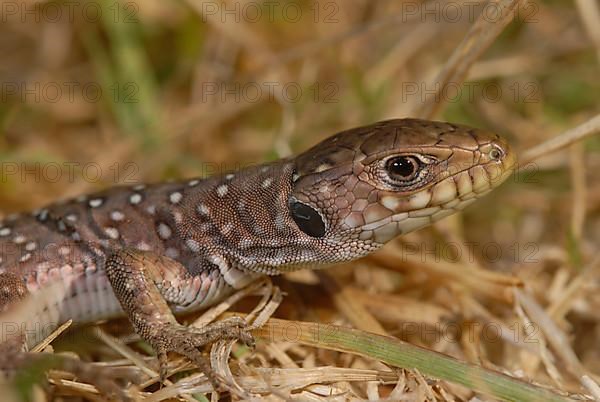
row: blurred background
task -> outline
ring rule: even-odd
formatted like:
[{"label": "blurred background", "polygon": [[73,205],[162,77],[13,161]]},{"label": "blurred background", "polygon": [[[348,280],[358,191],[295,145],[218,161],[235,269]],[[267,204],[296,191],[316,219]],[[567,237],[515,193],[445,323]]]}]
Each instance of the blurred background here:
[{"label": "blurred background", "polygon": [[[483,2],[368,0],[330,1],[199,1],[189,0],[99,1],[0,1],[0,163],[0,214],[32,209],[54,200],[115,185],[208,175],[293,154],[340,130],[388,118],[415,116],[436,94],[436,77],[482,12],[495,19],[494,8]],[[597,266],[591,274],[586,269],[600,246],[600,142],[598,134],[566,150],[538,159],[498,190],[462,214],[390,244],[388,253],[331,271],[336,283],[347,289],[388,333],[470,361],[492,365],[573,391],[580,389],[570,376],[555,369],[562,359],[546,348],[547,333],[535,331],[536,348],[523,348],[523,340],[505,334],[503,341],[430,339],[401,331],[410,317],[429,327],[443,319],[461,324],[493,322],[525,328],[528,320],[510,291],[517,277],[562,330],[587,370],[600,376],[600,289]],[[516,17],[470,69],[465,82],[452,84],[441,95],[442,108],[435,118],[487,128],[507,137],[518,151],[540,144],[600,112],[600,40],[597,2],[549,0],[527,2],[517,10]],[[290,275],[287,289],[295,303],[306,304],[305,309],[280,309],[298,319],[354,322],[323,299],[320,278],[309,272]],[[316,305],[294,297],[294,285],[315,294]],[[344,362],[326,359],[328,363],[343,366]]]}]

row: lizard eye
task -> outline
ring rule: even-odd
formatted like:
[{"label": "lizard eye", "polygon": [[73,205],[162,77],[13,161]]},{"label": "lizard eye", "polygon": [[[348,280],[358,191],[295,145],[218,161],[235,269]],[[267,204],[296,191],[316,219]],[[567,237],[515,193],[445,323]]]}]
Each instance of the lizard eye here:
[{"label": "lizard eye", "polygon": [[420,164],[420,160],[413,156],[402,155],[404,156],[397,156],[389,159],[385,164],[385,168],[389,175],[393,180],[400,181],[409,181],[415,178],[419,172]]},{"label": "lizard eye", "polygon": [[499,147],[495,146],[489,152],[489,158],[493,161],[497,161],[501,159],[503,155],[504,155],[502,150]]},{"label": "lizard eye", "polygon": [[303,232],[312,237],[323,237],[325,234],[325,224],[319,213],[312,207],[298,201],[292,201],[290,204],[290,212],[293,219],[298,226]]}]

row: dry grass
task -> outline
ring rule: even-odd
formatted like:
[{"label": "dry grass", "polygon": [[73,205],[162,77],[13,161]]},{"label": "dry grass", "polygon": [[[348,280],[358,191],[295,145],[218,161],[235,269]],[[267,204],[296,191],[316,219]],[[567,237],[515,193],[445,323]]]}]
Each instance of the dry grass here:
[{"label": "dry grass", "polygon": [[[122,182],[152,181],[209,174],[298,152],[338,130],[385,118],[421,115],[488,128],[508,137],[528,162],[512,180],[462,214],[401,238],[371,257],[322,272],[297,272],[276,280],[286,295],[275,316],[291,320],[338,324],[387,335],[581,398],[600,397],[600,266],[597,257],[600,245],[600,146],[597,117],[586,128],[568,131],[597,116],[600,102],[598,2],[491,2],[512,11],[497,23],[488,5],[488,19],[478,19],[484,3],[387,1],[298,1],[302,16],[295,21],[295,6],[282,15],[285,3],[273,2],[273,19],[264,5],[262,18],[256,18],[256,2],[225,2],[238,12],[224,14],[197,0],[128,2],[125,10],[108,1],[96,3],[71,2],[72,15],[65,2],[3,1],[0,33],[2,89],[0,107],[1,209],[3,213],[36,208],[48,202]],[[355,398],[402,400],[490,400],[471,389],[428,378],[416,370],[401,370],[363,356],[275,340],[260,343],[254,353],[238,347],[229,363],[234,377],[243,388],[275,399],[344,400]],[[176,399],[170,387],[157,391],[154,363],[123,322],[106,326],[93,345],[57,340],[53,345],[112,367],[136,364],[145,379],[141,389],[157,401],[164,395]],[[53,373],[49,394],[34,389],[35,400],[92,398],[94,391],[76,383],[67,374]],[[565,133],[566,142],[552,141],[549,148],[533,147]],[[257,300],[236,304],[234,310],[251,311]],[[175,372],[189,368],[183,360],[172,360]],[[100,5],[104,16],[95,22],[94,8],[85,4]],[[204,392],[201,379],[188,388]],[[219,345],[226,357],[229,345]]]}]

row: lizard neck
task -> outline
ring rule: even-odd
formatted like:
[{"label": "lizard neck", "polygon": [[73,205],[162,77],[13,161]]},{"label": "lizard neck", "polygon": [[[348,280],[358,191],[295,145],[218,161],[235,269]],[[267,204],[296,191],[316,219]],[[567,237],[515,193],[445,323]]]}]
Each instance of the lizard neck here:
[{"label": "lizard neck", "polygon": [[[322,239],[312,238],[301,231],[291,217],[288,204],[291,195],[295,169],[294,160],[285,160],[280,162],[252,167],[228,174],[211,178],[203,182],[198,191],[189,195],[181,204],[179,215],[176,224],[179,236],[190,250],[202,255],[210,262],[223,267],[272,275],[309,266],[319,265],[326,266],[331,263],[352,259],[342,253],[336,253],[335,244],[325,245]],[[175,217],[179,213],[174,211]]]}]

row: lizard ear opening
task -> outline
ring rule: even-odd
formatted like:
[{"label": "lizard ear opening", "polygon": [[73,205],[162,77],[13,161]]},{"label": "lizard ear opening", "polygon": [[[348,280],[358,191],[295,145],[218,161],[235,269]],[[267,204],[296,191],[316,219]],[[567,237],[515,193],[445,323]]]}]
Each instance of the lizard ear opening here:
[{"label": "lizard ear opening", "polygon": [[319,213],[312,207],[296,200],[290,200],[290,212],[293,219],[301,231],[312,237],[319,238],[325,236],[325,223]]}]

